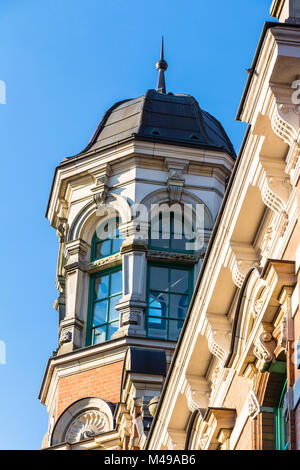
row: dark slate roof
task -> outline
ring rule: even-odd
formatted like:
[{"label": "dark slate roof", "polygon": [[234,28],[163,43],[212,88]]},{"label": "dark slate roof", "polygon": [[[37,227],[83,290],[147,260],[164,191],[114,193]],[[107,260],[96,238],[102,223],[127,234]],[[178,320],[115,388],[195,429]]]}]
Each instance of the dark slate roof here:
[{"label": "dark slate roof", "polygon": [[86,148],[81,153],[85,152],[91,149],[98,149],[133,139],[158,142],[224,151],[228,153],[235,159],[236,154],[228,137],[222,126],[213,116],[201,109],[195,98],[189,95],[178,95],[159,93],[154,90],[148,90],[145,94],[135,99],[124,100],[113,105],[105,114]]}]

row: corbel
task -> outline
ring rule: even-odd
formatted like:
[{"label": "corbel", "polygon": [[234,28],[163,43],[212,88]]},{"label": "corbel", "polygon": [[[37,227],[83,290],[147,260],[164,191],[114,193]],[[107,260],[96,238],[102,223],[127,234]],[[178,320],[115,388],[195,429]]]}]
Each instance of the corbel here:
[{"label": "corbel", "polygon": [[93,174],[95,185],[91,190],[93,194],[93,198],[96,205],[98,207],[104,204],[107,198],[109,190],[109,178],[111,174],[111,169],[110,164],[106,163],[96,172]]},{"label": "corbel", "polygon": [[185,160],[166,158],[164,163],[168,170],[168,174],[167,185],[169,196],[170,201],[174,201],[179,202],[181,199],[182,191],[184,186],[185,180],[182,174],[182,172],[188,168],[188,164]]},{"label": "corbel", "polygon": [[210,351],[213,355],[219,359],[221,366],[225,363],[230,350],[231,329],[231,325],[228,319],[224,315],[218,314],[206,313],[206,321],[204,324],[204,328],[203,333],[206,337],[208,341],[208,347]]},{"label": "corbel", "polygon": [[237,243],[231,242],[224,262],[224,266],[231,270],[233,283],[239,288],[241,288],[245,278],[251,266],[256,266],[258,262],[258,259],[255,251],[251,245],[247,244]]},{"label": "corbel", "polygon": [[254,342],[254,348],[253,352],[258,361],[256,365],[257,369],[261,372],[265,372],[271,362],[275,360],[275,353],[274,353],[276,345],[275,339],[274,339],[272,334],[273,332],[273,326],[269,323],[262,323],[259,329],[259,331],[255,341]]},{"label": "corbel", "polygon": [[206,409],[208,405],[209,401],[210,389],[209,385],[207,381],[204,377],[200,377],[193,375],[186,375],[183,385],[182,390],[182,394],[185,395],[189,409],[192,412],[198,409]]}]

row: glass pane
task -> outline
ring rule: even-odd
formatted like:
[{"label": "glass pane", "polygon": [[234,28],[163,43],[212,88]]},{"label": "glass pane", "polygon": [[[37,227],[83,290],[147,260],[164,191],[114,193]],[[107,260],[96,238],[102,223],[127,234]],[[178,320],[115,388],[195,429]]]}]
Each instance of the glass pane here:
[{"label": "glass pane", "polygon": [[106,326],[102,326],[95,329],[93,329],[92,345],[93,344],[98,344],[104,342],[106,339]]},{"label": "glass pane", "polygon": [[160,292],[151,291],[149,297],[149,315],[166,317],[168,313],[167,306],[168,299],[168,295]]},{"label": "glass pane", "polygon": [[120,301],[121,297],[121,295],[116,295],[118,296],[115,296],[110,299],[109,312],[109,317],[108,321],[112,321],[120,319],[119,318],[119,312],[115,309],[115,305]]},{"label": "glass pane", "polygon": [[118,329],[119,324],[118,322],[114,322],[108,325],[108,331],[107,338],[108,340],[112,338],[112,336]]},{"label": "glass pane", "polygon": [[170,245],[170,240],[168,239],[164,239],[160,238],[158,239],[151,239],[151,247],[159,249],[169,249]]},{"label": "glass pane", "polygon": [[174,320],[170,320],[169,323],[169,338],[167,339],[173,340],[177,340],[179,336],[183,323],[183,321]]},{"label": "glass pane", "polygon": [[112,295],[123,292],[122,291],[122,269],[111,274],[111,286],[110,295]]},{"label": "glass pane", "polygon": [[176,250],[180,250],[181,251],[186,250],[186,240],[185,238],[177,239],[173,238],[175,239],[172,239],[172,243],[171,248],[176,251]]},{"label": "glass pane", "polygon": [[113,246],[112,244],[112,253],[116,253],[119,252],[123,241],[123,239],[118,238],[114,238],[112,242]]},{"label": "glass pane", "polygon": [[107,320],[107,306],[108,302],[109,301],[105,300],[104,301],[100,301],[95,303],[93,309],[93,326],[97,326],[97,325],[105,323]]},{"label": "glass pane", "polygon": [[99,277],[95,278],[94,285],[94,300],[98,299],[102,299],[108,297],[109,293],[108,285],[109,279],[109,275]]},{"label": "glass pane", "polygon": [[148,317],[148,336],[156,338],[167,339],[167,320],[165,319]]},{"label": "glass pane", "polygon": [[150,271],[150,288],[154,290],[167,291],[168,289],[168,268],[159,267],[151,266]]},{"label": "glass pane", "polygon": [[111,254],[111,240],[106,240],[102,242],[98,242],[96,245],[95,254],[95,258],[98,259],[98,258],[107,256]]},{"label": "glass pane", "polygon": [[171,271],[171,275],[170,292],[175,292],[188,294],[189,290],[189,271],[180,270],[176,269],[172,269]]},{"label": "glass pane", "polygon": [[184,295],[171,294],[170,297],[170,317],[184,319],[186,315],[188,307],[189,301],[189,300],[188,296]]}]

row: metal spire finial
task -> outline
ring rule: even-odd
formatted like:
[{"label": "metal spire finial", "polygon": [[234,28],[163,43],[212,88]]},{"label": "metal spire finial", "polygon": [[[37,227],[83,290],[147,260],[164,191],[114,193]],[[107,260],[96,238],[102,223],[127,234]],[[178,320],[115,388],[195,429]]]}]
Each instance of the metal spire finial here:
[{"label": "metal spire finial", "polygon": [[161,51],[161,55],[160,59],[156,64],[156,68],[159,72],[159,74],[157,86],[157,92],[166,94],[166,91],[165,78],[164,73],[166,69],[167,71],[168,66],[167,62],[164,59],[164,44],[163,37],[162,35]]}]

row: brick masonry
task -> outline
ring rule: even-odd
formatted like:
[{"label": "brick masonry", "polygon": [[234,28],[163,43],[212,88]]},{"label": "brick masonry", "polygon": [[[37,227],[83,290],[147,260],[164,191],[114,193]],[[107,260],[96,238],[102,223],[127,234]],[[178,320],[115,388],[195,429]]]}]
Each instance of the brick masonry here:
[{"label": "brick masonry", "polygon": [[123,360],[115,363],[107,365],[94,369],[61,378],[59,381],[58,388],[57,409],[56,420],[66,408],[78,399],[91,396],[98,397],[116,404],[120,398],[120,389],[123,365]]}]

